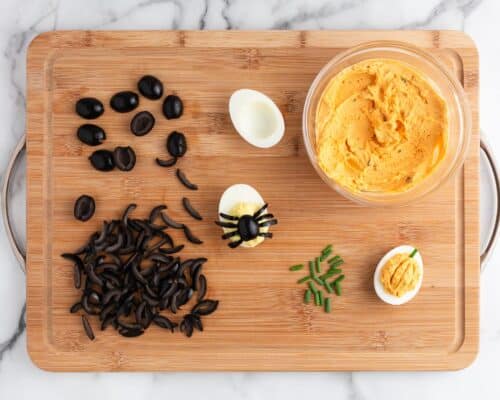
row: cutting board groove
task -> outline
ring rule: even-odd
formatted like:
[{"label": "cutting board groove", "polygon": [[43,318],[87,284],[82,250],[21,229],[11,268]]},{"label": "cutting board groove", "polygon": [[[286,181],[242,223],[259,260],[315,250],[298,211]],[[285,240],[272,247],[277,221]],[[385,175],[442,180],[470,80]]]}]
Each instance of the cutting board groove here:
[{"label": "cutting board groove", "polygon": [[[280,370],[400,370],[459,369],[474,360],[478,345],[479,256],[478,251],[478,54],[472,41],[460,31],[336,31],[208,32],[174,31],[114,32],[67,31],[40,34],[29,47],[27,66],[28,234],[27,324],[29,354],[40,368],[57,371]],[[349,202],[327,188],[309,165],[302,142],[301,121],[303,103],[309,86],[320,68],[340,51],[368,40],[399,39],[428,49],[462,81],[472,109],[474,133],[465,165],[459,175],[422,202],[398,209],[369,209]],[[72,286],[71,268],[58,254],[76,249],[105,219],[116,218],[130,201],[140,204],[135,215],[145,216],[154,205],[167,203],[173,217],[187,221],[179,199],[188,195],[206,219],[189,223],[194,231],[206,241],[203,246],[188,245],[185,254],[209,257],[205,272],[209,281],[209,296],[220,300],[220,309],[205,321],[206,330],[190,339],[153,328],[136,340],[124,339],[111,330],[97,333],[94,343],[87,340],[78,317],[67,312],[79,294]],[[227,185],[248,182],[259,190],[280,222],[273,230],[276,236],[255,250],[239,249],[231,251],[219,237],[221,231],[213,224],[219,197]],[[284,114],[287,129],[284,139],[273,149],[259,150],[247,144],[234,132],[227,114],[227,102],[231,92],[243,86],[261,90],[273,98]],[[408,242],[420,248],[426,265],[422,290],[412,302],[402,307],[385,306],[375,296],[371,282],[375,263],[391,247]],[[144,137],[134,137],[127,128],[132,115],[110,112],[108,100],[118,90],[134,90],[138,79],[149,72],[163,80],[167,93],[176,93],[184,100],[185,112],[181,119],[168,121],[161,116],[161,103],[142,99],[138,110],[148,109],[158,117],[154,132]],[[100,98],[108,110],[95,122],[105,128],[108,138],[102,149],[131,144],[139,157],[133,172],[97,173],[90,168],[87,158],[94,149],[78,143],[74,132],[83,121],[74,114],[74,102],[85,95]],[[312,258],[329,241],[346,261],[344,295],[334,299],[332,315],[302,303],[302,287],[295,283],[300,274],[288,272],[288,266]],[[165,155],[164,140],[172,129],[186,132],[190,149],[180,165],[201,189],[196,193],[185,191],[170,171],[154,166],[154,157]],[[93,219],[84,225],[72,218],[73,201],[83,192],[95,196],[98,208]],[[174,233],[177,243],[185,240]]]}]

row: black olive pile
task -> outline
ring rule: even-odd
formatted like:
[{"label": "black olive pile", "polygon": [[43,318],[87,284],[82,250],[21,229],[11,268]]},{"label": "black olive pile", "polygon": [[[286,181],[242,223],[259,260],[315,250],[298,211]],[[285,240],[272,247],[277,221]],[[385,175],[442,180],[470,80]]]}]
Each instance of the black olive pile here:
[{"label": "black olive pile", "polygon": [[[100,323],[100,329],[105,330],[110,326],[117,330],[120,335],[127,337],[141,336],[152,323],[173,332],[177,329],[189,338],[195,330],[203,331],[202,317],[212,313],[218,308],[218,301],[205,298],[207,291],[207,280],[202,271],[206,258],[182,259],[177,254],[183,249],[183,245],[175,246],[173,240],[165,231],[171,226],[182,230],[186,226],[173,221],[164,212],[165,206],[154,207],[147,219],[132,218],[130,214],[136,208],[135,204],[131,204],[126,209],[121,218],[104,223],[101,231],[94,233],[83,247],[73,253],[66,253],[61,256],[73,263],[73,273],[74,287],[81,290],[80,300],[71,307],[71,313],[83,312],[82,319],[83,328],[89,338],[94,341],[95,335],[87,316],[98,316]],[[173,319],[192,298],[195,298],[192,308],[176,323]]]},{"label": "black olive pile", "polygon": [[[108,150],[97,150],[89,158],[92,166],[96,169],[104,172],[111,171],[116,167],[123,171],[130,171],[136,164],[136,155],[132,148],[119,146],[112,152]],[[133,91],[121,91],[112,96],[109,104],[111,109],[119,113],[129,113],[138,107],[140,102],[139,95]],[[82,118],[91,120],[96,119],[104,113],[104,105],[98,99],[91,97],[78,99],[75,107],[76,113]],[[77,136],[80,141],[90,146],[100,146],[106,139],[106,134],[103,128],[94,124],[82,124],[77,131]],[[162,82],[154,76],[146,75],[138,81],[137,88],[141,95],[151,100],[161,99],[164,91]],[[151,132],[155,124],[155,117],[148,111],[140,111],[132,119],[130,123],[130,131],[137,136],[143,136]],[[183,134],[178,132],[172,132],[169,138],[174,134],[177,141],[175,145],[167,143],[167,149],[173,158],[167,161],[157,160],[158,164],[165,167],[174,165],[178,157],[182,157],[187,149],[186,140]],[[179,118],[183,112],[183,102],[177,95],[167,95],[162,108],[165,118],[170,119]],[[178,139],[180,134],[182,138]]]},{"label": "black olive pile", "polygon": [[[147,219],[131,218],[130,214],[137,207],[131,203],[120,218],[104,223],[101,231],[94,233],[83,247],[73,253],[66,253],[61,256],[73,263],[74,287],[81,290],[80,300],[71,307],[70,313],[82,312],[83,329],[92,341],[96,338],[88,317],[94,315],[99,317],[102,331],[112,325],[123,337],[140,337],[151,324],[173,331],[177,329],[190,338],[195,330],[203,331],[202,317],[215,311],[219,301],[206,299],[207,281],[201,270],[207,258],[199,258],[182,260],[178,255],[185,245],[175,245],[167,229],[182,230],[188,242],[199,245],[203,243],[186,224],[177,222],[168,216],[163,205],[154,208]],[[105,172],[117,168],[122,171],[131,171],[136,163],[136,152],[129,146],[117,146],[114,150],[100,149],[93,152],[89,158],[91,165],[97,170]],[[166,148],[171,158],[167,160],[156,159],[157,164],[163,167],[172,167],[188,150],[185,134],[173,130],[167,137]],[[140,96],[135,91],[121,91],[111,97],[109,105],[112,110],[119,113],[129,113],[138,108],[140,103]],[[77,129],[77,138],[87,146],[101,146],[108,136],[103,128],[93,123],[85,123]],[[149,74],[138,80],[137,89],[142,96],[151,100],[160,100],[163,96],[164,91],[162,82]],[[98,119],[104,112],[104,105],[97,99],[88,96],[77,101],[75,108],[78,115],[89,120]],[[155,117],[148,111],[139,111],[130,120],[130,131],[136,136],[144,136],[151,132],[155,125]],[[81,221],[88,221],[94,214],[97,205],[91,196],[83,195],[76,200],[74,207],[74,217]],[[177,95],[167,95],[164,100],[162,110],[166,119],[179,118],[183,113],[183,103]],[[182,203],[188,214],[194,219],[201,220],[201,216],[187,198],[183,198]],[[198,190],[197,186],[188,179],[183,171],[176,169],[176,176],[183,185],[192,190]],[[172,317],[195,296],[191,310],[175,323]]]}]

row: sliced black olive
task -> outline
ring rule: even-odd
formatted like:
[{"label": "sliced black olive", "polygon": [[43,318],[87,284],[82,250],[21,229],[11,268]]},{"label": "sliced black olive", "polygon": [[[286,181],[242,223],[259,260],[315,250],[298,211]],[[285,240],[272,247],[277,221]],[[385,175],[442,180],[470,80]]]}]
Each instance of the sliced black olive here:
[{"label": "sliced black olive", "polygon": [[179,118],[183,113],[183,105],[182,101],[178,96],[174,95],[170,95],[165,98],[163,105],[163,112],[164,116],[168,119],[172,119]]},{"label": "sliced black olive", "polygon": [[95,338],[92,328],[88,320],[85,315],[82,315],[82,323],[86,334],[90,340],[94,340]]},{"label": "sliced black olive", "polygon": [[183,227],[184,233],[186,237],[191,243],[196,244],[202,244],[203,242],[202,240],[195,236],[189,228],[188,226],[184,225]]},{"label": "sliced black olive", "polygon": [[164,223],[170,227],[176,229],[183,229],[184,225],[181,223],[175,221],[169,217],[166,213],[167,212],[161,212],[160,215]]},{"label": "sliced black olive", "polygon": [[78,128],[77,132],[77,136],[80,141],[90,146],[96,146],[101,144],[106,139],[106,135],[104,130],[98,126],[93,124],[83,124]]},{"label": "sliced black olive", "polygon": [[115,321],[116,321],[116,316],[114,315],[109,315],[104,318],[103,319],[101,326],[101,331],[105,330],[109,325]]},{"label": "sliced black olive", "polygon": [[79,289],[81,286],[81,271],[76,264],[74,264],[73,269],[73,274],[74,284],[75,288]]},{"label": "sliced black olive", "polygon": [[125,337],[136,337],[142,335],[144,332],[144,330],[140,329],[133,329],[121,328],[118,330],[119,334],[120,334]]},{"label": "sliced black olive", "polygon": [[177,324],[171,321],[167,318],[163,316],[159,315],[158,315],[153,318],[153,322],[157,325],[162,328],[171,330],[171,332],[174,332],[174,330],[177,325]]},{"label": "sliced black olive", "polygon": [[102,115],[104,111],[104,107],[102,103],[98,99],[90,97],[82,98],[77,101],[75,108],[77,114],[81,117],[87,119],[95,119]]},{"label": "sliced black olive", "polygon": [[198,285],[197,283],[198,289],[197,300],[200,301],[205,297],[207,289],[207,282],[206,278],[202,273],[199,277]]},{"label": "sliced black olive", "polygon": [[183,196],[182,202],[183,206],[190,216],[197,220],[201,220],[203,219],[199,212],[193,207],[188,198],[184,197]]},{"label": "sliced black olive", "polygon": [[117,168],[123,171],[129,171],[133,169],[135,165],[136,161],[136,156],[134,150],[129,146],[123,147],[117,146],[113,153],[114,162]]},{"label": "sliced black olive", "polygon": [[80,302],[76,302],[78,303],[73,304],[71,308],[70,309],[70,313],[75,313],[82,309],[82,306]]},{"label": "sliced black olive", "polygon": [[93,291],[89,294],[88,299],[88,301],[92,304],[96,305],[100,303],[100,297],[98,293],[94,291]]},{"label": "sliced black olive", "polygon": [[145,97],[149,99],[154,100],[160,99],[163,95],[163,85],[161,81],[155,77],[150,75],[145,75],[139,80],[138,85],[138,89],[141,94]]},{"label": "sliced black olive", "polygon": [[130,91],[123,91],[118,93],[117,93],[112,97],[110,101],[110,105],[112,109],[118,112],[123,113],[129,112],[135,109],[139,104],[139,99],[138,95],[134,92]]},{"label": "sliced black olive", "polygon": [[212,313],[217,309],[218,305],[218,301],[216,300],[212,300],[206,299],[208,300],[203,300],[196,304],[193,308],[191,312],[195,314],[203,316],[204,315],[208,315]]},{"label": "sliced black olive", "polygon": [[156,162],[159,166],[164,167],[170,167],[176,164],[177,161],[177,157],[172,157],[172,158],[167,160],[163,160],[158,158],[156,158]]},{"label": "sliced black olive", "polygon": [[90,219],[94,215],[95,209],[95,203],[94,199],[90,196],[86,195],[81,195],[76,201],[74,207],[74,217],[81,221],[86,221]]},{"label": "sliced black olive", "polygon": [[182,320],[180,324],[180,331],[186,335],[187,337],[191,337],[193,332],[193,322],[189,315],[186,315]]},{"label": "sliced black olive", "polygon": [[170,155],[174,157],[182,157],[186,153],[187,149],[187,142],[184,134],[180,132],[174,131],[169,134],[167,141],[167,149]]},{"label": "sliced black olive", "polygon": [[176,170],[176,175],[180,182],[187,188],[191,190],[198,190],[198,186],[190,181],[189,180],[183,171],[179,169]]},{"label": "sliced black olive", "polygon": [[193,325],[194,327],[200,331],[203,331],[203,327],[201,319],[199,315],[194,314],[190,314],[190,318],[192,319]]},{"label": "sliced black olive", "polygon": [[100,171],[109,171],[113,170],[115,166],[113,154],[110,150],[96,150],[89,158],[92,165],[96,169]]},{"label": "sliced black olive", "polygon": [[131,121],[130,126],[131,131],[134,135],[139,136],[143,136],[149,133],[153,129],[155,122],[155,118],[150,112],[146,111],[141,111],[135,115]]}]

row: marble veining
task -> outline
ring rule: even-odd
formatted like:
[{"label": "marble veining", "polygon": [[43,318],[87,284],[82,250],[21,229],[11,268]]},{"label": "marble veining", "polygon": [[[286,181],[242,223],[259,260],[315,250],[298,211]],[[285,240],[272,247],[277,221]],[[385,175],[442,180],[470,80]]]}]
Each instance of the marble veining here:
[{"label": "marble veining", "polygon": [[[496,17],[500,12],[500,2],[493,0],[280,0],[109,0],[3,0],[0,5],[0,104],[0,118],[4,128],[0,133],[0,170],[3,177],[10,153],[23,133],[25,116],[25,61],[27,45],[40,32],[59,29],[455,29],[464,30],[476,40],[481,56],[481,125],[494,148],[500,148],[500,137],[496,134],[500,87],[497,74],[500,69],[500,28]],[[26,351],[24,278],[18,267],[1,225],[0,230],[0,252],[3,261],[0,267],[0,302],[3,306],[0,315],[0,399],[28,399],[39,398],[62,399],[111,398],[158,399],[172,396],[239,399],[259,399],[281,397],[296,399],[317,396],[340,399],[426,399],[443,398],[468,399],[480,393],[483,399],[500,399],[500,382],[497,376],[500,357],[500,293],[495,286],[500,280],[500,250],[495,253],[482,280],[481,311],[481,350],[477,360],[470,368],[459,372],[421,373],[266,373],[95,374],[57,374],[41,371],[31,363]],[[12,189],[13,218],[24,241],[25,203],[25,174],[21,167]]]}]

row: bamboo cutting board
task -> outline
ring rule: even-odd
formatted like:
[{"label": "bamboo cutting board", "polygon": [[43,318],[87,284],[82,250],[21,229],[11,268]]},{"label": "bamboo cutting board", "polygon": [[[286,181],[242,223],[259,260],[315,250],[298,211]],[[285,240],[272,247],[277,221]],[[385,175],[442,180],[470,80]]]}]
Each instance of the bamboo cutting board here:
[{"label": "bamboo cutting board", "polygon": [[[133,32],[68,31],[41,34],[31,43],[28,55],[28,113],[27,117],[28,181],[28,246],[27,317],[29,354],[40,368],[56,371],[280,370],[434,370],[463,368],[474,360],[478,347],[479,247],[478,236],[478,55],[472,40],[461,32],[415,31]],[[320,68],[338,52],[363,42],[384,39],[406,41],[430,50],[461,79],[473,110],[473,138],[465,165],[456,178],[423,201],[398,209],[363,208],[332,192],[320,179],[309,164],[302,141],[301,118],[306,91]],[[218,311],[204,320],[205,331],[190,338],[153,327],[139,338],[125,339],[111,329],[101,333],[95,320],[91,320],[97,337],[93,343],[84,334],[79,317],[68,313],[79,294],[72,286],[72,267],[58,255],[80,247],[105,219],[117,218],[128,203],[137,202],[136,216],[145,216],[154,205],[168,203],[171,217],[188,222],[179,200],[187,195],[206,219],[189,223],[192,230],[206,242],[202,246],[188,245],[183,256],[206,256],[209,260],[204,269],[209,282],[209,297],[221,300]],[[215,224],[218,200],[225,188],[234,183],[248,183],[258,189],[280,222],[272,230],[276,237],[253,250],[241,248],[230,251]],[[251,147],[234,132],[227,114],[228,99],[233,90],[246,87],[261,90],[274,99],[285,116],[286,136],[276,147],[264,150]],[[420,295],[403,307],[391,307],[378,300],[371,285],[375,264],[387,250],[402,243],[412,243],[421,250],[426,268]],[[109,97],[120,90],[135,90],[138,79],[145,74],[154,74],[163,81],[167,94],[175,92],[184,100],[185,112],[181,119],[168,121],[161,116],[161,103],[143,99],[137,111],[148,109],[158,117],[154,131],[145,137],[133,137],[128,128],[132,114],[110,112]],[[94,149],[80,144],[74,132],[83,121],[73,112],[76,100],[86,96],[98,97],[107,109],[97,123],[106,129],[108,138],[102,148],[112,149],[118,145],[132,145],[139,157],[133,172],[94,172],[87,159]],[[295,283],[298,275],[287,270],[289,266],[312,258],[330,241],[346,261],[343,297],[334,297],[332,315],[302,301],[304,287]],[[189,150],[180,165],[201,190],[191,193],[180,185],[171,170],[157,167],[153,158],[165,155],[164,140],[171,130],[181,130],[188,136]],[[72,217],[73,201],[83,193],[94,195],[97,209],[93,219],[84,224]],[[175,231],[172,236],[179,243],[186,241]]]}]

